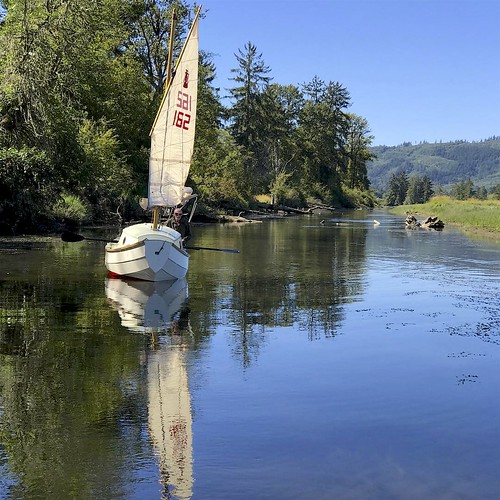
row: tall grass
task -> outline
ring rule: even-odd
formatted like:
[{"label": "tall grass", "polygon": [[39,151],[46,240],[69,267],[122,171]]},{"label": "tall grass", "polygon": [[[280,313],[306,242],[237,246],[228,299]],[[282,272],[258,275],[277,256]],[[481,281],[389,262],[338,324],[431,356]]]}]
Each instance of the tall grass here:
[{"label": "tall grass", "polygon": [[403,214],[408,211],[425,216],[437,216],[445,223],[451,223],[459,225],[465,229],[469,229],[485,231],[500,232],[500,200],[481,200],[473,199],[463,200],[458,200],[445,196],[435,196],[428,202],[424,204],[410,205],[406,205],[395,207],[394,211]]},{"label": "tall grass", "polygon": [[52,208],[52,213],[56,218],[65,219],[71,219],[78,222],[83,222],[89,218],[89,209],[79,197],[69,194],[63,194],[61,198],[56,202]]}]

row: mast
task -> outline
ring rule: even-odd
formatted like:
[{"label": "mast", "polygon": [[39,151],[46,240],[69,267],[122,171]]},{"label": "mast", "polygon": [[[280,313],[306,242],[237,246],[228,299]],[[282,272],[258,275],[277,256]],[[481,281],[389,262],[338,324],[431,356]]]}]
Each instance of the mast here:
[{"label": "mast", "polygon": [[[175,9],[172,12],[169,44],[169,48],[167,60],[166,75],[166,81],[165,90],[162,99],[162,103],[165,98],[172,79],[172,59],[174,40],[175,36],[176,22],[177,19]],[[159,217],[160,207],[153,207],[153,218],[152,223],[154,231],[158,229],[159,221]],[[155,118],[155,121],[152,128],[153,129],[157,119],[158,114]]]},{"label": "mast", "polygon": [[172,12],[172,20],[166,76],[166,85],[160,105],[150,132],[151,140],[148,191],[148,205],[153,211],[153,229],[157,230],[159,226],[160,212],[161,207],[174,207],[185,203],[193,191],[185,186],[192,158],[196,120],[199,53],[198,44],[198,20],[200,8],[198,9],[173,71],[172,67],[174,35],[172,29],[175,28],[176,14]]},{"label": "mast", "polygon": [[[197,11],[189,32],[176,63],[174,70],[174,74],[185,50],[187,44],[191,36],[194,27],[201,11],[202,6],[200,5]],[[150,137],[156,124],[159,116],[160,111],[168,93],[172,78],[172,72],[170,71],[167,77],[167,85],[166,85],[161,103],[158,109],[158,112],[151,128]],[[168,59],[171,59],[171,49],[169,49]],[[173,41],[171,37],[169,44],[173,44]],[[172,22],[174,22],[174,18],[172,18]],[[175,15],[175,11],[173,15]]]}]

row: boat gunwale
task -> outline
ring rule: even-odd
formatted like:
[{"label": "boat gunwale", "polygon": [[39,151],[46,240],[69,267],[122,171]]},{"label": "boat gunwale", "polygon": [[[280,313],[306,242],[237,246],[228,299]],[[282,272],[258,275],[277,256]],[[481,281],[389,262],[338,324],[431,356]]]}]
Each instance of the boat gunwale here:
[{"label": "boat gunwale", "polygon": [[[105,248],[105,251],[109,253],[116,253],[130,250],[138,248],[145,245],[147,241],[154,241],[155,239],[151,240],[147,238],[146,239],[130,244],[126,245],[116,248]],[[179,247],[172,242],[170,242],[171,246],[177,250],[185,256],[189,257],[189,253],[185,251],[185,249]],[[161,239],[157,239],[157,241],[161,241]]]},{"label": "boat gunwale", "polygon": [[116,248],[111,248],[105,247],[105,251],[109,253],[113,253],[130,250],[133,249],[138,248],[145,245],[146,240],[142,240],[140,241],[126,245]]}]

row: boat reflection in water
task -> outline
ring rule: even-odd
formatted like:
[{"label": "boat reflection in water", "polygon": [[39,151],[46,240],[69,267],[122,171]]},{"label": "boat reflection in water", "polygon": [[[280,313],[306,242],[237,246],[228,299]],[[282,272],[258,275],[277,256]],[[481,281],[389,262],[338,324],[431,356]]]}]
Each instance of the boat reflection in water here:
[{"label": "boat reflection in water", "polygon": [[142,333],[168,332],[174,321],[188,297],[188,286],[185,278],[173,281],[154,282],[138,280],[127,280],[113,277],[106,279],[105,289],[107,298],[111,301],[112,306],[118,311],[122,325],[132,331]]},{"label": "boat reflection in water", "polygon": [[160,480],[162,484],[162,497],[188,499],[192,496],[193,478],[192,421],[190,396],[186,363],[192,333],[189,326],[188,289],[186,279],[167,282],[152,282],[125,280],[109,277],[106,281],[106,294],[113,307],[117,309],[123,325],[133,332],[147,333],[152,335],[152,348],[147,355],[148,413],[149,432],[153,443],[159,454]]}]

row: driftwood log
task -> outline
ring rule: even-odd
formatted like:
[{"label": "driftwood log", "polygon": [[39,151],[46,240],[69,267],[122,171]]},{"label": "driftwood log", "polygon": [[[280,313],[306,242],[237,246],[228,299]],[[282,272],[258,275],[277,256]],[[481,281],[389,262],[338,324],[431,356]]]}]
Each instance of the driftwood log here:
[{"label": "driftwood log", "polygon": [[[258,207],[264,212],[268,214],[271,213],[280,213],[278,212],[289,214],[293,213],[294,214],[308,214],[312,213],[312,208],[300,209],[283,205],[277,204],[273,204],[259,203]],[[250,210],[246,210],[249,212],[254,212],[256,211]]]},{"label": "driftwood log", "polygon": [[440,229],[444,228],[445,224],[436,216],[430,216],[422,223],[422,227],[427,228],[436,229]]},{"label": "driftwood log", "polygon": [[313,205],[308,206],[310,211],[319,210],[335,211],[336,209],[335,207],[317,203]]},{"label": "driftwood log", "polygon": [[248,223],[261,222],[261,219],[276,218],[280,218],[289,215],[312,215],[315,210],[324,210],[335,211],[335,207],[319,204],[309,205],[305,208],[296,208],[278,204],[259,203],[252,209],[239,210],[234,207],[226,207],[228,214],[205,214],[196,216],[196,222],[225,222]]},{"label": "driftwood log", "polygon": [[445,224],[436,216],[430,216],[425,219],[421,224],[412,213],[407,213],[407,216],[405,220],[406,227],[410,229],[415,229],[419,228],[440,230],[444,228]]},{"label": "driftwood log", "polygon": [[247,218],[242,216],[241,214],[236,216],[223,214],[224,215],[218,215],[214,216],[218,222],[228,222],[247,223],[251,223],[260,222],[262,221]]}]

